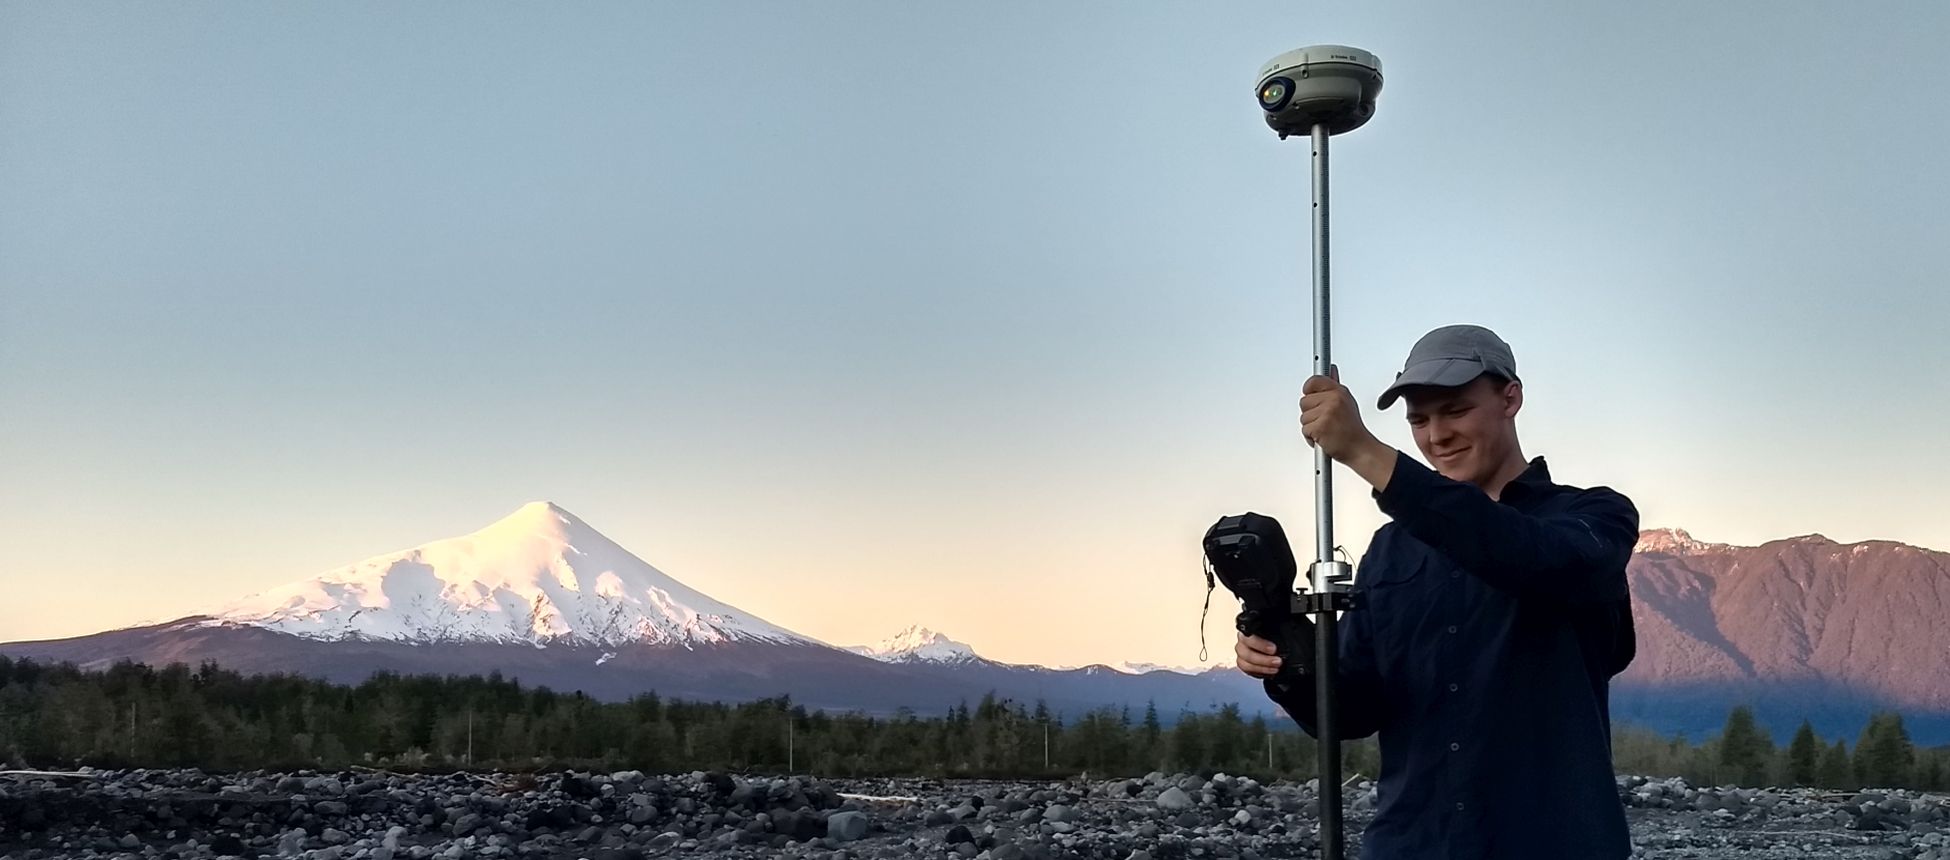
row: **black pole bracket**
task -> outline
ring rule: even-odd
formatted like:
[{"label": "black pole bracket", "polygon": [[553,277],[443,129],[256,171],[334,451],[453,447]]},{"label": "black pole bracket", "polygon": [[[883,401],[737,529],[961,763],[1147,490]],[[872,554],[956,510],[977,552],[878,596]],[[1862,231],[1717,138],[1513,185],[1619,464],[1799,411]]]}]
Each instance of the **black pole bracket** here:
[{"label": "black pole bracket", "polygon": [[1337,591],[1323,592],[1297,592],[1292,594],[1291,605],[1291,613],[1317,616],[1325,612],[1338,611],[1351,611],[1361,607],[1360,592],[1351,590]]}]

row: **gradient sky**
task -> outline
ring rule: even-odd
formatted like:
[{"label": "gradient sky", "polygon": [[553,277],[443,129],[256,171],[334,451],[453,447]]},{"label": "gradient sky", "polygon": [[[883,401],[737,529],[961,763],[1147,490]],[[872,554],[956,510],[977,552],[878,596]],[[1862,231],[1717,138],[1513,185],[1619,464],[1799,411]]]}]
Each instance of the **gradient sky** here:
[{"label": "gradient sky", "polygon": [[[5,2],[0,15],[0,640],[61,636],[180,616],[371,556],[478,529],[532,500],[553,500],[680,580],[774,622],[838,644],[872,641],[920,622],[1003,660],[1197,662],[1202,533],[1220,515],[1254,509],[1283,519],[1304,554],[1312,541],[1311,453],[1298,436],[1296,401],[1310,362],[1307,146],[1266,130],[1251,96],[1259,63],[1307,43],[1350,43],[1378,53],[1387,78],[1376,120],[1333,143],[1336,360],[1381,438],[1413,450],[1401,412],[1371,409],[1416,336],[1441,323],[1480,322],[1510,340],[1527,383],[1520,437],[1566,483],[1617,487],[1656,525],[1741,545],[1812,532],[1949,549],[1950,408],[1950,111],[1950,8],[1938,3],[1296,4],[1102,3],[133,4]],[[1357,556],[1381,520],[1358,477],[1340,472],[1338,541]],[[1206,623],[1211,659],[1229,659],[1234,602],[1221,588]]]}]

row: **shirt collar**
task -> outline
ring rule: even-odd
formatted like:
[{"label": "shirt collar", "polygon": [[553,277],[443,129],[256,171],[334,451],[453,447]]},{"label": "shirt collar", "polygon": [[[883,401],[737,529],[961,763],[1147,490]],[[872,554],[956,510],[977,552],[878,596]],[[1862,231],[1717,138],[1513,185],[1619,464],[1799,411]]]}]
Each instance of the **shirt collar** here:
[{"label": "shirt collar", "polygon": [[1547,490],[1553,486],[1547,463],[1544,457],[1540,455],[1530,459],[1526,468],[1506,485],[1500,495],[1502,501],[1511,501],[1513,497],[1520,499],[1528,495]]}]

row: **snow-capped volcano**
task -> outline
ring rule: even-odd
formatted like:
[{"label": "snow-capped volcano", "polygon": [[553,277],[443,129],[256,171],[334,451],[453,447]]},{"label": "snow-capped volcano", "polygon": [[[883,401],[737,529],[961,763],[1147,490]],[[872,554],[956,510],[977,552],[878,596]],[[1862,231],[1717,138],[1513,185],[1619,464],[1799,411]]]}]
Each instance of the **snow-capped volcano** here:
[{"label": "snow-capped volcano", "polygon": [[455,642],[697,645],[743,641],[825,645],[702,594],[638,558],[562,508],[548,502],[533,502],[478,532],[374,558],[244,599],[215,613],[212,623],[255,626],[314,639],[360,639],[418,643]]},{"label": "snow-capped volcano", "polygon": [[939,663],[961,663],[982,660],[970,646],[927,628],[916,625],[907,628],[875,645],[851,646],[845,649],[885,662],[898,663],[918,662]]}]

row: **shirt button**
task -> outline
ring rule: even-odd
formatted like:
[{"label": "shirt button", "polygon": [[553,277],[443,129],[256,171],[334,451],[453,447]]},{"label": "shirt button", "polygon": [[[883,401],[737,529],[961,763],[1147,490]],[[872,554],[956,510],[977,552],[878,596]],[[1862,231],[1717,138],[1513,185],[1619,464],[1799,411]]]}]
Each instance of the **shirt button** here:
[{"label": "shirt button", "polygon": [[1458,629],[1457,625],[1450,625],[1447,629],[1447,633],[1453,634],[1457,633]]},{"label": "shirt button", "polygon": [[1449,745],[1449,749],[1452,751],[1459,751],[1459,743],[1455,742],[1451,742]]},{"label": "shirt button", "polygon": [[1465,803],[1458,801],[1455,806],[1458,811],[1462,811],[1465,807]]},{"label": "shirt button", "polygon": [[1460,571],[1453,571],[1449,574],[1452,579],[1460,577]]},{"label": "shirt button", "polygon": [[1448,690],[1451,692],[1455,692],[1459,689],[1459,685],[1455,683],[1450,683],[1448,686]]}]

